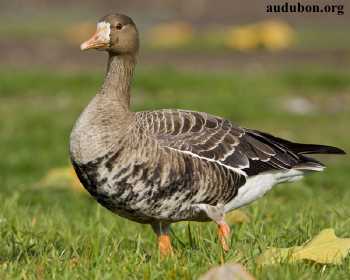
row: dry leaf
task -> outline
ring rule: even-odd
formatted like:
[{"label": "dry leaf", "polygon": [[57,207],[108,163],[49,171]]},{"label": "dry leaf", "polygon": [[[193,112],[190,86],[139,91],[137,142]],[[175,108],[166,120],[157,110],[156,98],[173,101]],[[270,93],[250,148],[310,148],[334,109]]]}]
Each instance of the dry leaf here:
[{"label": "dry leaf", "polygon": [[226,45],[231,48],[237,49],[242,51],[256,49],[258,48],[260,43],[260,39],[258,35],[258,31],[255,25],[246,25],[248,26],[236,27],[235,27],[229,30],[227,36]]},{"label": "dry leaf", "polygon": [[31,225],[34,226],[36,225],[37,221],[36,217],[33,217],[31,221]]},{"label": "dry leaf", "polygon": [[259,30],[261,39],[261,43],[266,49],[273,50],[277,50],[286,49],[294,43],[295,39],[295,33],[293,29],[286,23],[281,21],[267,21],[259,24]]},{"label": "dry leaf", "polygon": [[149,43],[152,47],[161,48],[172,48],[182,46],[188,43],[192,39],[193,35],[193,31],[192,27],[189,23],[183,22],[173,22],[169,23],[160,24],[155,26],[149,31],[147,36]]},{"label": "dry leaf", "polygon": [[302,246],[294,246],[296,247],[286,248],[275,248],[273,247],[268,249],[259,256],[258,256],[256,262],[260,265],[267,265],[280,263],[288,261],[291,262],[295,261],[292,258],[294,252],[302,248]]},{"label": "dry leaf", "polygon": [[257,262],[261,265],[265,265],[278,263],[287,261],[288,262],[294,262],[302,260],[310,260],[318,263],[327,264],[341,264],[343,259],[346,257],[350,250],[350,238],[338,238],[335,234],[333,229],[324,229],[315,237],[313,239],[302,246],[297,246],[289,248],[270,248],[257,258]]},{"label": "dry leaf", "polygon": [[295,33],[293,29],[286,23],[281,21],[265,21],[260,23],[230,28],[227,35],[226,45],[231,48],[237,49],[243,51],[252,50],[260,48],[264,48],[272,51],[277,50],[286,49],[294,43],[295,39]]},{"label": "dry leaf", "polygon": [[72,257],[68,262],[69,267],[72,268],[73,268],[79,265],[80,259],[77,257]]},{"label": "dry leaf", "polygon": [[248,272],[246,270],[244,266],[238,263],[228,263],[221,266],[215,267],[211,269],[199,278],[199,280],[220,280],[224,279],[237,280],[255,280],[255,278]]},{"label": "dry leaf", "polygon": [[71,165],[69,166],[63,167],[50,169],[44,178],[41,179],[38,184],[42,186],[68,186],[75,190],[76,191],[84,191],[84,189],[76,175],[76,174],[72,166]]},{"label": "dry leaf", "polygon": [[235,210],[231,212],[227,214],[226,214],[225,218],[226,222],[230,225],[232,224],[236,224],[249,223],[250,222],[250,218],[244,211],[240,210]]},{"label": "dry leaf", "polygon": [[44,279],[45,272],[45,268],[43,264],[40,264],[36,265],[36,273],[35,277],[36,275],[35,279],[40,279],[38,280]]}]

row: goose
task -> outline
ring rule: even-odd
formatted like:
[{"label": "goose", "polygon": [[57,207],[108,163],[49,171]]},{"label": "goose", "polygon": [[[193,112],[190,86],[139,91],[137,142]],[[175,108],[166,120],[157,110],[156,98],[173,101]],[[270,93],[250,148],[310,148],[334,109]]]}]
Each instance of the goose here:
[{"label": "goose", "polygon": [[130,17],[120,14],[109,14],[99,20],[95,34],[88,40],[81,44],[81,50],[93,49],[106,51],[108,55],[107,69],[103,85],[80,115],[72,130],[70,138],[70,158],[79,180],[89,193],[103,206],[117,215],[136,222],[150,225],[157,236],[160,254],[165,256],[173,253],[168,229],[172,223],[180,221],[212,221],[217,224],[219,243],[225,251],[229,250],[228,238],[230,234],[230,228],[225,221],[225,214],[233,210],[249,204],[261,197],[277,184],[299,180],[306,174],[315,171],[322,171],[325,167],[322,163],[308,156],[310,154],[346,154],[343,150],[331,146],[295,143],[260,131],[241,127],[226,119],[206,113],[175,109],[136,112],[130,111],[130,91],[139,45],[139,37],[137,27]]}]

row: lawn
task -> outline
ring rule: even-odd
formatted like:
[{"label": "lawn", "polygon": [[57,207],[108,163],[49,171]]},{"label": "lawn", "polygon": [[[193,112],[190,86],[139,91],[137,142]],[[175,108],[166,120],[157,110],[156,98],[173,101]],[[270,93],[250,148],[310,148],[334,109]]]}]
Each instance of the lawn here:
[{"label": "lawn", "polygon": [[[350,256],[339,266],[328,265],[324,266],[308,262],[259,267],[254,259],[270,246],[285,247],[301,244],[325,228],[333,227],[339,237],[350,237],[350,193],[349,189],[350,173],[348,156],[339,157],[331,156],[321,158],[330,166],[323,173],[313,174],[301,182],[279,186],[257,202],[243,209],[251,217],[251,222],[232,226],[232,248],[228,254],[223,255],[216,239],[216,226],[210,223],[179,223],[174,225],[172,233],[175,255],[171,258],[162,261],[158,256],[154,235],[149,226],[142,225],[117,217],[100,206],[86,194],[75,192],[68,187],[42,187],[37,183],[52,168],[67,165],[69,133],[75,120],[88,101],[98,89],[103,77],[99,72],[57,72],[35,69],[29,71],[14,69],[2,69],[0,73],[0,145],[1,149],[0,230],[0,279],[195,279],[212,267],[230,261],[243,263],[257,279],[350,279]],[[336,70],[286,69],[278,72],[270,71],[207,73],[180,72],[167,68],[140,68],[136,74],[133,92],[133,109],[140,110],[170,107],[204,111],[223,116],[244,126],[264,130],[296,141],[313,142],[338,146],[350,152],[349,131],[350,109],[350,72],[341,72]],[[303,113],[294,112],[289,105],[297,98],[312,106]]]}]

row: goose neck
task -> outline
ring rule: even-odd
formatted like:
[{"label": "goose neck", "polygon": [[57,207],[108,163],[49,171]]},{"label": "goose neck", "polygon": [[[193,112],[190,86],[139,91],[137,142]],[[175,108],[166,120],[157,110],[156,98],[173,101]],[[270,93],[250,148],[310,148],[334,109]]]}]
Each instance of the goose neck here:
[{"label": "goose neck", "polygon": [[124,110],[129,110],[130,104],[130,88],[136,61],[135,56],[131,55],[119,55],[109,54],[106,76],[100,93],[105,96],[118,103]]}]

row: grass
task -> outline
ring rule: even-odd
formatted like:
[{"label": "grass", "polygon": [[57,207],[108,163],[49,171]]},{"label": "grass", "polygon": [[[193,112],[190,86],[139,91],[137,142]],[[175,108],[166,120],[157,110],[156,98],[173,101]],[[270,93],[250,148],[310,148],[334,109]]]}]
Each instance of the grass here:
[{"label": "grass", "polygon": [[[134,223],[111,214],[87,196],[62,187],[42,188],[37,183],[51,168],[68,164],[68,142],[70,130],[79,113],[99,87],[102,80],[101,75],[96,73],[57,73],[41,70],[23,71],[15,70],[0,70],[0,144],[1,148],[0,231],[0,279],[195,279],[210,268],[223,262],[242,262],[257,279],[348,279],[350,275],[350,258],[345,259],[344,264],[323,266],[311,263],[284,264],[259,268],[255,261],[256,256],[270,246],[285,247],[303,243],[324,228],[334,227],[338,236],[349,237],[350,223],[349,161],[347,157],[327,157],[328,169],[323,173],[309,176],[304,181],[276,188],[263,198],[245,209],[252,219],[250,223],[232,226],[232,249],[227,255],[223,255],[218,245],[215,226],[209,223],[178,223],[173,226],[173,241],[176,253],[173,258],[160,261],[155,243],[155,237],[148,226]],[[339,146],[350,152],[348,121],[350,117],[350,72],[342,73],[333,70],[323,71],[308,69],[287,70],[277,73],[185,73],[166,68],[138,70],[134,86],[134,110],[174,107],[211,112],[233,120],[243,125],[267,131],[299,141],[324,143]],[[316,109],[306,115],[297,115],[285,109],[285,101],[297,96],[311,101]]]}]

